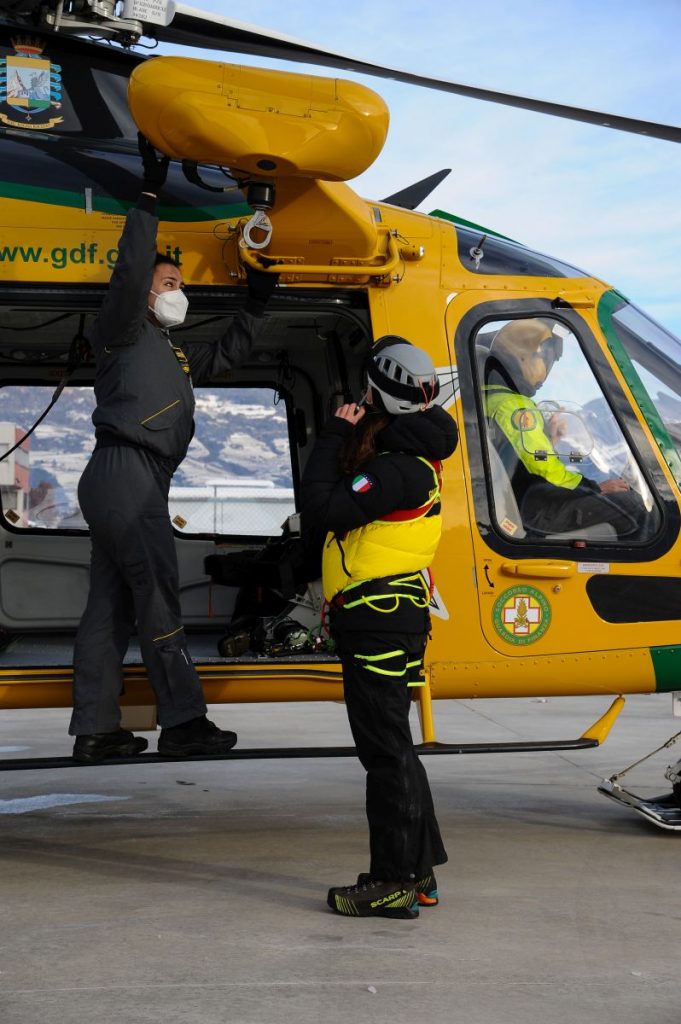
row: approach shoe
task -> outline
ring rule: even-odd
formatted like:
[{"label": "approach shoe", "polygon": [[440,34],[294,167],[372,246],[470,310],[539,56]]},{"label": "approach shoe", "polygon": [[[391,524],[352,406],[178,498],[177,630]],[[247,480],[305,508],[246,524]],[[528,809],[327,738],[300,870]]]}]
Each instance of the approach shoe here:
[{"label": "approach shoe", "polygon": [[158,740],[158,753],[163,756],[179,758],[195,755],[217,755],[226,753],[237,743],[237,735],[233,732],[220,729],[203,715],[173,727],[162,729]]},{"label": "approach shoe", "polygon": [[147,748],[148,744],[146,739],[135,737],[132,732],[120,728],[112,732],[76,736],[72,755],[74,760],[82,763],[97,764],[109,759],[133,757],[139,754]]},{"label": "approach shoe", "polygon": [[[438,905],[439,901],[439,897],[436,880],[432,871],[419,880],[413,883],[416,891],[417,902],[420,906],[429,907]],[[365,883],[371,879],[370,873],[359,873],[357,881],[357,885],[367,884]]]},{"label": "approach shoe", "polygon": [[365,881],[355,885],[329,888],[327,902],[330,908],[341,915],[356,917],[367,917],[371,916],[404,919],[415,919],[419,914],[416,892],[413,884],[377,881],[367,877]]}]

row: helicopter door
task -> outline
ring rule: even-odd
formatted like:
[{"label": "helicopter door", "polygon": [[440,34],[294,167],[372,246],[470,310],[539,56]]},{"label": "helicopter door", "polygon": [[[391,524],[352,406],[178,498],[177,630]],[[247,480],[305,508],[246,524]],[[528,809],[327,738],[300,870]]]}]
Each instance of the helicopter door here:
[{"label": "helicopter door", "polygon": [[649,561],[662,526],[660,505],[654,494],[648,465],[630,439],[640,428],[611,373],[605,382],[589,348],[596,341],[586,325],[572,310],[565,318],[540,301],[533,307],[526,300],[521,303],[486,303],[466,315],[458,329],[456,343],[473,506],[471,515],[482,626],[487,642],[505,654],[522,653],[528,644],[538,643],[537,654],[584,650],[584,635],[574,624],[595,617],[585,587],[593,573],[610,573],[619,561]]}]

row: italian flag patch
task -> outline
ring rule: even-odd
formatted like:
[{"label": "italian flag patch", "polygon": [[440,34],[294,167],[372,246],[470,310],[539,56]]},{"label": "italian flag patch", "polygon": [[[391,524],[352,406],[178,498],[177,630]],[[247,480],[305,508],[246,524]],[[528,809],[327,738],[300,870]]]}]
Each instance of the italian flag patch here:
[{"label": "italian flag patch", "polygon": [[359,474],[352,480],[352,491],[362,493],[370,490],[373,486],[373,480],[367,474]]}]

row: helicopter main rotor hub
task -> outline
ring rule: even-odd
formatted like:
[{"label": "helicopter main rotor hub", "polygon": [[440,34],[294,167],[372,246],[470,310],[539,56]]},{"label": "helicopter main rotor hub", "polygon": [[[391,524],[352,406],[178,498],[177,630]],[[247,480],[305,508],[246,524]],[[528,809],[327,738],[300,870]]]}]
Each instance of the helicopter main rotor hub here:
[{"label": "helicopter main rotor hub", "polygon": [[77,3],[72,0],[60,0],[54,10],[42,9],[41,20],[54,31],[78,35],[95,32],[115,39],[123,45],[132,45],[145,33],[145,27],[142,21],[116,16],[116,0],[81,0]]}]

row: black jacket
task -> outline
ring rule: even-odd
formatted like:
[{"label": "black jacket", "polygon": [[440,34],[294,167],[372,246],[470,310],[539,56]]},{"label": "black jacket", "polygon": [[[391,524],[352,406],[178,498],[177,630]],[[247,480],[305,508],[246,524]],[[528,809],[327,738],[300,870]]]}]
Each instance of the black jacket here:
[{"label": "black jacket", "polygon": [[95,393],[97,405],[92,417],[98,444],[123,443],[147,449],[176,468],[183,459],[193,435],[194,394],[192,384],[200,384],[237,367],[248,357],[263,321],[262,314],[240,310],[218,343],[188,343],[185,353],[191,376],[185,371],[167,332],[148,320],[148,297],[154,268],[158,220],[153,199],[142,196],[137,207],[129,210],[119,246],[119,253],[108,291],[89,337],[96,359]]},{"label": "black jacket", "polygon": [[[303,535],[310,560],[319,559],[326,533],[330,531],[341,537],[348,531],[365,525],[396,510],[415,508],[425,503],[433,486],[433,472],[415,456],[441,461],[450,456],[456,448],[458,440],[457,426],[451,416],[437,405],[424,412],[397,416],[377,435],[376,444],[380,454],[367,461],[356,474],[343,475],[339,466],[339,455],[345,441],[355,428],[349,422],[338,417],[332,417],[318,438],[303,474],[301,503]],[[353,482],[359,474],[367,477],[370,485],[366,490],[353,490]]]}]

